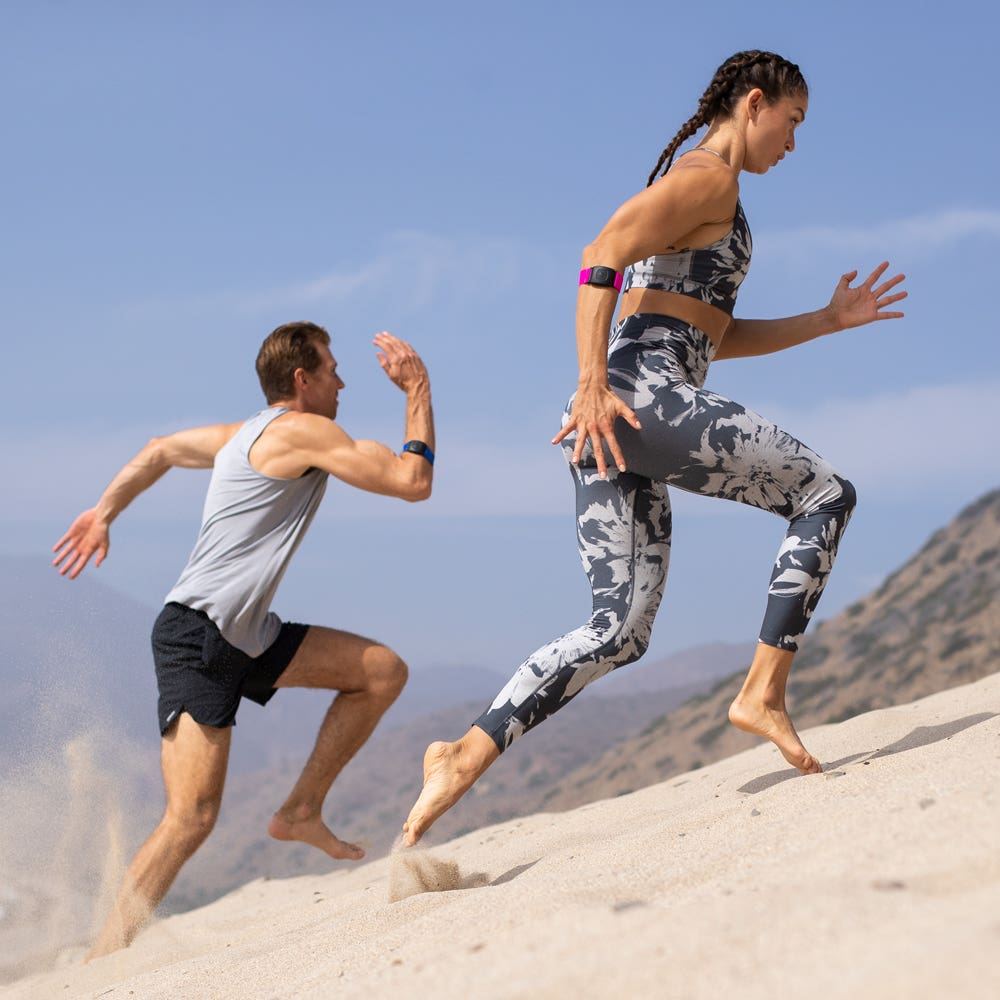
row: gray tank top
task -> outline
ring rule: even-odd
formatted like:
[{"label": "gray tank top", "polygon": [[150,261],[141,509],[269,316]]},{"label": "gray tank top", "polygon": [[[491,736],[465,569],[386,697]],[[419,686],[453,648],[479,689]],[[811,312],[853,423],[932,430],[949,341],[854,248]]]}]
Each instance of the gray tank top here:
[{"label": "gray tank top", "polygon": [[282,623],[276,614],[269,607],[289,562],[311,522],[327,487],[327,473],[313,468],[297,479],[283,479],[266,476],[254,469],[249,460],[249,450],[272,420],[286,412],[287,408],[268,408],[248,419],[216,456],[197,541],[181,577],[165,599],[205,612],[217,626],[226,641],[251,656],[258,656],[274,642]]}]

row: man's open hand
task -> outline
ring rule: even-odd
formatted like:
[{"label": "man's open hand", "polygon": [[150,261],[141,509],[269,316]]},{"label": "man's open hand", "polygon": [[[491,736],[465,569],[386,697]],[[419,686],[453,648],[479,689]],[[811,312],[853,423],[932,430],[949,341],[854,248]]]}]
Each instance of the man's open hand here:
[{"label": "man's open hand", "polygon": [[380,351],[377,355],[379,363],[391,381],[407,394],[422,385],[429,386],[429,376],[426,368],[420,357],[409,344],[387,332],[383,331],[376,335],[373,342]]},{"label": "man's open hand", "polygon": [[98,568],[107,556],[110,543],[108,523],[98,517],[96,509],[90,509],[79,515],[64,536],[52,547],[56,555],[52,565],[59,569],[60,575],[75,579],[95,554],[94,566]]}]

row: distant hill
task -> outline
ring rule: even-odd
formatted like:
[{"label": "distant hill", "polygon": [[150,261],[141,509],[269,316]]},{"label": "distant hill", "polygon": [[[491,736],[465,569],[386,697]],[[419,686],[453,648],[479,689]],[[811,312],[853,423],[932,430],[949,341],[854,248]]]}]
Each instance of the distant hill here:
[{"label": "distant hill", "polygon": [[[1000,490],[993,490],[963,510],[949,525],[935,533],[915,556],[885,580],[876,591],[812,630],[795,662],[789,685],[789,709],[798,728],[840,721],[866,711],[913,701],[936,691],[968,683],[1000,670]],[[590,764],[571,773],[544,799],[546,808],[561,809],[643,787],[755,745],[755,738],[734,729],[727,721],[727,709],[743,678],[738,674],[721,682],[716,689],[653,722],[642,735],[616,746]]]},{"label": "distant hill", "polygon": [[[115,720],[116,730],[154,748],[159,741],[155,728],[155,684],[151,684],[151,659],[149,633],[155,611],[103,585],[93,573],[73,581],[59,577],[46,558],[0,556],[0,681],[5,695],[0,701],[0,765],[25,758],[54,743],[65,743],[78,734]],[[145,718],[154,719],[152,726],[141,722]]]}]

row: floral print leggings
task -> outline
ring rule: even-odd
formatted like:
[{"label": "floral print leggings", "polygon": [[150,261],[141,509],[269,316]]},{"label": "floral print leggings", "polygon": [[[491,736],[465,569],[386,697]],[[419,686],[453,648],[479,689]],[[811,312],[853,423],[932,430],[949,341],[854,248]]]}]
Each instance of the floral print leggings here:
[{"label": "floral print leggings", "polygon": [[[647,314],[628,317],[616,326],[609,347],[609,385],[635,411],[643,428],[637,431],[620,421],[615,428],[629,471],[620,474],[610,461],[607,480],[600,479],[589,440],[578,467],[570,465],[576,484],[578,535],[582,561],[593,590],[593,614],[584,625],[543,646],[524,662],[475,725],[487,732],[502,752],[512,741],[556,711],[593,680],[642,656],[648,646],[653,621],[661,599],[669,561],[671,516],[667,486],[747,504],[782,516],[789,525],[773,569],[759,642],[795,651],[822,592],[856,499],[854,488],[820,456],[766,419],[730,400],[702,389],[715,346],[696,327],[671,317]],[[574,434],[563,442],[567,458],[573,454]]]}]

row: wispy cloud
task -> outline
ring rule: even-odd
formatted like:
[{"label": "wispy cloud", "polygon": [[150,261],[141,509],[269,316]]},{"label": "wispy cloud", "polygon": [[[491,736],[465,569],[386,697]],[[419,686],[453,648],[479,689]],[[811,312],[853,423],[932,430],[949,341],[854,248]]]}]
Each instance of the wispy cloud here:
[{"label": "wispy cloud", "polygon": [[375,293],[391,297],[411,311],[437,306],[461,297],[470,298],[493,297],[507,293],[541,269],[553,268],[552,256],[520,241],[477,237],[462,239],[412,231],[400,231],[388,237],[382,250],[371,261],[347,272],[333,271],[299,282],[277,287],[243,299],[243,307],[250,311],[297,305],[337,305],[357,296]]},{"label": "wispy cloud", "polygon": [[[451,236],[403,229],[387,236],[371,258],[344,266],[320,267],[313,273],[261,288],[231,287],[194,295],[126,302],[121,308],[133,320],[148,315],[190,315],[203,324],[212,315],[250,316],[278,312],[296,314],[361,304],[377,296],[382,312],[397,316],[470,303],[480,304],[565,281],[565,273],[575,265],[577,248],[555,243],[543,246],[516,239],[503,239],[480,235]],[[754,232],[760,267],[811,260],[815,253],[827,258],[832,251],[870,256],[929,256],[969,238],[1000,239],[1000,212],[987,209],[951,209],[925,213],[868,226],[807,227]]]},{"label": "wispy cloud", "polygon": [[328,273],[315,278],[246,295],[236,292],[228,292],[246,311],[257,311],[270,308],[287,306],[290,302],[307,305],[318,303],[338,303],[347,300],[384,281],[388,274],[387,259],[380,257],[354,270]]},{"label": "wispy cloud", "polygon": [[908,256],[934,253],[963,240],[976,237],[1000,240],[1000,212],[988,209],[946,209],[889,221],[866,227],[850,226],[807,227],[781,230],[763,230],[755,239],[756,247],[768,254],[800,255],[817,249],[827,253],[832,250],[873,253],[877,255],[894,254],[904,250]]},{"label": "wispy cloud", "polygon": [[123,308],[128,314],[169,310],[200,315],[224,313],[243,316],[282,311],[307,311],[361,303],[376,296],[385,311],[408,314],[470,302],[488,302],[531,284],[535,286],[555,275],[560,267],[559,254],[522,241],[472,235],[460,238],[407,230],[388,235],[374,257],[349,266],[334,267],[263,288],[225,288],[195,295],[127,303]]}]

